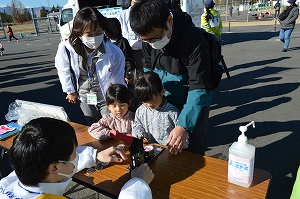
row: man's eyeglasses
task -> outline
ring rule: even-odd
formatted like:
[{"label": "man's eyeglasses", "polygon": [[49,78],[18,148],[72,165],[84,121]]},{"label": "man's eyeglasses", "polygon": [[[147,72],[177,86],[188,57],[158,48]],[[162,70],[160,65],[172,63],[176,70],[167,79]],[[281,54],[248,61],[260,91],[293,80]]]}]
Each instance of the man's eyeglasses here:
[{"label": "man's eyeglasses", "polygon": [[154,42],[158,41],[162,39],[164,29],[162,27],[161,33],[160,31],[160,36],[158,37],[157,35],[149,39],[145,39],[141,38],[140,37],[139,35],[138,41],[142,42],[151,43],[156,43]]}]

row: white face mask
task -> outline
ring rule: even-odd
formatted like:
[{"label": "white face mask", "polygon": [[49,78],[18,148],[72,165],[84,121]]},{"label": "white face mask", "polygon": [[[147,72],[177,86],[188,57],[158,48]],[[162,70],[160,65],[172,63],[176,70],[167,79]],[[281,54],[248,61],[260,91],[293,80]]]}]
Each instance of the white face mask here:
[{"label": "white face mask", "polygon": [[73,169],[72,173],[68,174],[58,173],[58,175],[64,176],[68,178],[71,178],[77,171],[79,157],[77,153],[76,152],[76,156],[74,160],[70,161],[57,161],[60,163],[72,163],[74,165],[74,169]]},{"label": "white face mask", "polygon": [[81,40],[84,45],[91,49],[96,49],[100,46],[103,41],[104,37],[104,34],[101,34],[101,35],[93,37],[84,36],[80,37]]},{"label": "white face mask", "polygon": [[148,44],[150,44],[152,48],[157,49],[161,49],[169,43],[170,39],[166,36],[164,38],[160,40],[153,43],[154,44],[150,43]]}]

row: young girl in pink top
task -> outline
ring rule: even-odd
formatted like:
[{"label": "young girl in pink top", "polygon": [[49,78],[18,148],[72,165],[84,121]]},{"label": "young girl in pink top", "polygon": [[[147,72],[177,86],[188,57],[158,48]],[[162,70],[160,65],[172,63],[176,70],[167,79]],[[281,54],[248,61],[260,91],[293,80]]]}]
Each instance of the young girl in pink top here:
[{"label": "young girl in pink top", "polygon": [[97,123],[93,123],[88,130],[89,134],[96,139],[102,140],[106,140],[110,138],[110,130],[117,130],[118,132],[126,134],[131,132],[134,120],[134,113],[128,110],[131,102],[131,98],[129,90],[124,85],[116,84],[112,84],[108,89],[106,93],[106,105],[111,113],[103,116]]}]

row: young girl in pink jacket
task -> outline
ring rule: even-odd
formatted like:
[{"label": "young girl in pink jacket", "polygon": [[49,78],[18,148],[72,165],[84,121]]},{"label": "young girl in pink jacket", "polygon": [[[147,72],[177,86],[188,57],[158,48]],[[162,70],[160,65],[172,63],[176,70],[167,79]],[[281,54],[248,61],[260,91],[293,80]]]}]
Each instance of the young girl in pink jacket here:
[{"label": "young girl in pink jacket", "polygon": [[102,140],[106,140],[110,138],[110,130],[115,130],[121,133],[127,134],[127,133],[131,134],[133,124],[134,120],[134,113],[128,110],[131,102],[131,98],[129,90],[124,85],[118,84],[112,84],[108,89],[106,93],[106,105],[111,113],[103,116],[98,122],[91,125],[88,130],[89,134],[96,139]]}]

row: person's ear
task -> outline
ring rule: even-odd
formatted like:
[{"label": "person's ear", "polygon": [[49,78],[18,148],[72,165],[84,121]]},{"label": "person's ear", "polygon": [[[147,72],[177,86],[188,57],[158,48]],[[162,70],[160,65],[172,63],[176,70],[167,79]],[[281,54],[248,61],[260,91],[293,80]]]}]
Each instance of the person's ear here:
[{"label": "person's ear", "polygon": [[130,107],[132,102],[132,100],[129,100],[128,106]]},{"label": "person's ear", "polygon": [[167,23],[168,21],[171,27],[173,26],[173,18],[172,14],[170,14],[167,19]]},{"label": "person's ear", "polygon": [[58,169],[55,163],[51,163],[48,167],[47,171],[48,171],[49,174],[57,174],[58,173]]},{"label": "person's ear", "polygon": [[163,97],[166,91],[166,89],[164,87],[161,92],[161,96]]}]

